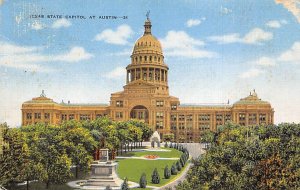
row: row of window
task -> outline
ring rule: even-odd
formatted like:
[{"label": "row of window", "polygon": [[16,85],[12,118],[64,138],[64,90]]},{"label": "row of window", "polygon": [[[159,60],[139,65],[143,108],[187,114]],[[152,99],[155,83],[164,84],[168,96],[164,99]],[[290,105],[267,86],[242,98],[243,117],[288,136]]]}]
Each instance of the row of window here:
[{"label": "row of window", "polygon": [[[56,117],[58,120],[59,118],[63,121],[67,120],[71,120],[75,119],[75,114],[60,114],[62,115],[57,114]],[[41,113],[37,113],[31,114],[33,113],[27,113],[26,115],[26,119],[29,120],[31,120],[33,117],[34,115],[34,119],[42,119],[42,115]],[[89,114],[80,114],[79,117],[80,120],[89,120],[91,119],[91,115]],[[44,119],[46,120],[50,119],[50,113],[44,113]],[[102,114],[98,114],[97,113],[96,118],[98,118],[102,117]]]},{"label": "row of window", "polygon": [[148,59],[151,63],[153,61],[157,62],[155,61],[159,62],[161,61],[160,57],[153,56],[155,57],[150,56],[146,56],[142,57],[144,56],[140,56],[138,57],[136,56],[132,58],[132,62],[135,63],[141,62],[144,61],[148,61]]},{"label": "row of window", "polygon": [[[41,119],[42,117],[41,118],[41,113],[34,113],[34,119]],[[33,114],[31,113],[27,113],[26,115],[26,119],[29,120],[31,120],[33,116]],[[44,119],[50,119],[50,113],[44,113]]]}]

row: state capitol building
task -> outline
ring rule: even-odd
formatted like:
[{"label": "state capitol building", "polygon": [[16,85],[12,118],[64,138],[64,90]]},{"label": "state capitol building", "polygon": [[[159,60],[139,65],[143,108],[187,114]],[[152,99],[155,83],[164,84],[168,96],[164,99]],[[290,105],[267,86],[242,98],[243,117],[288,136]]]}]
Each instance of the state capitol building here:
[{"label": "state capitol building", "polygon": [[160,42],[151,34],[151,22],[147,17],[144,27],[144,35],[137,40],[134,46],[131,58],[131,62],[126,68],[127,72],[126,83],[122,92],[111,93],[110,104],[84,104],[56,103],[51,99],[46,97],[43,92],[40,97],[35,98],[22,104],[22,125],[27,125],[40,122],[50,124],[59,124],[64,121],[73,119],[78,120],[93,120],[103,116],[107,116],[116,121],[125,121],[131,119],[136,119],[141,120],[149,124],[153,129],[158,131],[160,135],[173,133],[176,139],[182,142],[198,142],[202,131],[209,130],[215,131],[219,125],[222,125],[229,121],[240,125],[247,126],[273,124],[274,120],[274,111],[269,102],[260,100],[255,91],[248,96],[239,100],[232,105],[227,104],[213,105],[180,105],[179,98],[169,95],[168,78],[168,74],[169,70],[168,66],[164,61],[164,57]]}]

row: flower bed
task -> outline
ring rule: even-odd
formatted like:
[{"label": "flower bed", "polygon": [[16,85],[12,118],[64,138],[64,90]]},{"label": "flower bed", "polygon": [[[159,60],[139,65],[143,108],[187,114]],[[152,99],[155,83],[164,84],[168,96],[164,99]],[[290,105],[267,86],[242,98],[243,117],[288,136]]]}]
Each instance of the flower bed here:
[{"label": "flower bed", "polygon": [[157,155],[145,155],[144,157],[148,159],[156,159],[160,157]]}]

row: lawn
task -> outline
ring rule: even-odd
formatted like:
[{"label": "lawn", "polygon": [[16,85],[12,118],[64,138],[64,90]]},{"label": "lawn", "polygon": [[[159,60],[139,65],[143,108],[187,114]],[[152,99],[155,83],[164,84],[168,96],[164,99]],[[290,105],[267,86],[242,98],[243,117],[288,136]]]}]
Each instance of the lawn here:
[{"label": "lawn", "polygon": [[162,149],[171,150],[169,151],[149,151],[133,152],[127,152],[126,154],[120,155],[118,156],[129,156],[127,157],[133,156],[138,157],[148,155],[156,155],[160,157],[167,158],[172,158],[176,157],[180,158],[180,157],[182,153],[182,152],[175,149],[166,148],[162,148]]},{"label": "lawn", "polygon": [[[170,169],[175,160],[151,160],[131,159],[118,159],[118,167],[117,172],[120,178],[123,179],[127,177],[129,181],[133,181],[137,183],[139,183],[140,178],[143,172],[144,173],[146,174],[147,181],[147,185],[156,186],[162,186],[166,184],[175,178],[177,176],[171,175],[171,179],[165,179],[164,176],[164,169],[167,164],[169,168]],[[160,184],[152,184],[151,182],[151,178],[152,172],[156,167],[158,171],[161,179]],[[183,168],[181,171],[185,170]]]}]

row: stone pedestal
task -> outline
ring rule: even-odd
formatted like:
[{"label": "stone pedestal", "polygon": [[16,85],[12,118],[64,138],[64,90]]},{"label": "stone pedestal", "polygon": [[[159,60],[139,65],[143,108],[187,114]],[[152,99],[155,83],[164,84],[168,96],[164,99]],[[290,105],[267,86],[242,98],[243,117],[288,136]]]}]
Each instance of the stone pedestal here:
[{"label": "stone pedestal", "polygon": [[117,163],[116,163],[112,161],[108,161],[108,150],[106,149],[102,149],[101,152],[101,160],[95,161],[91,164],[91,176],[87,181],[82,187],[82,189],[103,189],[108,186],[109,186],[114,189],[119,189],[123,181],[119,179],[116,173],[116,171]]}]

